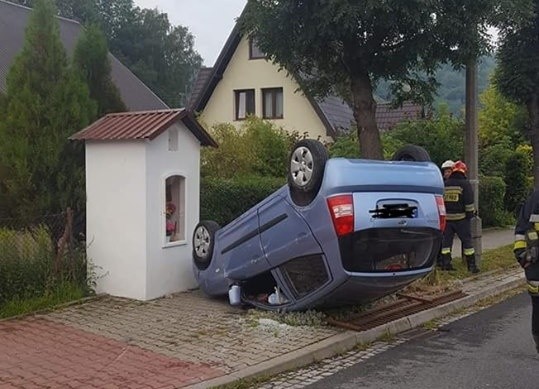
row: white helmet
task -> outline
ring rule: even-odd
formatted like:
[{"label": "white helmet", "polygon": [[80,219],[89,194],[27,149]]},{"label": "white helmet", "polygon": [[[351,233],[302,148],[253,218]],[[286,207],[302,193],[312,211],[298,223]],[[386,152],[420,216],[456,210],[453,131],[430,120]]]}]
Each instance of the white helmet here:
[{"label": "white helmet", "polygon": [[454,166],[455,162],[451,160],[447,160],[441,165],[441,169],[452,168]]}]

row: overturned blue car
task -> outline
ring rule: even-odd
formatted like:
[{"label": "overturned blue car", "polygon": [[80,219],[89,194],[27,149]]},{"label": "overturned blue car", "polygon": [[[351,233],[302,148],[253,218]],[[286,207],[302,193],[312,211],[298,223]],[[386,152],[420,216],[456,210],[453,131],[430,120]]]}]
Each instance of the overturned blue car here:
[{"label": "overturned blue car", "polygon": [[442,232],[445,226],[445,209],[443,199],[443,181],[439,169],[433,164],[425,150],[413,145],[405,146],[395,154],[392,161],[380,161],[359,159],[329,158],[326,148],[316,140],[304,139],[297,143],[290,155],[289,164],[288,183],[223,228],[213,221],[201,221],[195,228],[193,236],[193,268],[200,287],[209,296],[229,295],[231,304],[246,304],[264,309],[284,311],[303,310],[315,307],[366,303],[392,293],[430,272],[441,245]]}]

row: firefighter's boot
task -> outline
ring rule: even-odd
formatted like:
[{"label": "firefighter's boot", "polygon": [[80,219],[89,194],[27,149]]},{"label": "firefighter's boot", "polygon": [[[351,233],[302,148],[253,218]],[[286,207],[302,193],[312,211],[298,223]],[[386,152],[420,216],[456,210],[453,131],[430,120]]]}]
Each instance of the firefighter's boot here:
[{"label": "firefighter's boot", "polygon": [[539,335],[535,335],[534,333],[533,337],[534,339],[537,352],[539,353]]},{"label": "firefighter's boot", "polygon": [[467,255],[465,256],[466,258],[467,267],[468,271],[474,274],[479,273],[480,270],[477,268],[475,260],[475,254],[471,254],[473,255]]},{"label": "firefighter's boot", "polygon": [[448,271],[453,271],[455,270],[452,265],[451,262],[452,260],[450,252],[449,254],[442,254],[442,265],[441,270]]}]

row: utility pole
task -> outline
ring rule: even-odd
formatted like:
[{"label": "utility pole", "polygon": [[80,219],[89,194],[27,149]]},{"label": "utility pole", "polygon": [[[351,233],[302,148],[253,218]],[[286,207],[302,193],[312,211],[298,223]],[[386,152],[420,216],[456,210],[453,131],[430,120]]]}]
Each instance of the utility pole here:
[{"label": "utility pole", "polygon": [[[465,143],[465,159],[468,169],[468,178],[471,184],[474,194],[474,203],[476,211],[479,209],[479,185],[478,162],[478,129],[477,102],[478,98],[477,85],[477,57],[469,60],[466,66],[466,86],[465,119],[466,132]],[[481,239],[482,233],[482,222],[478,214],[471,219],[471,232],[476,259],[476,263],[479,267],[481,261],[482,249]]]}]

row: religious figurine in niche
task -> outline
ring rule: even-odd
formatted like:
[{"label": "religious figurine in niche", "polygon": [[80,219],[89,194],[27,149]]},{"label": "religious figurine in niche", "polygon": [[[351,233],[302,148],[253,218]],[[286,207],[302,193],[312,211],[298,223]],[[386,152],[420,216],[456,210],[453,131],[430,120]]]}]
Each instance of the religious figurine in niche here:
[{"label": "religious figurine in niche", "polygon": [[167,241],[171,241],[174,240],[174,235],[176,231],[176,222],[172,220],[172,216],[176,210],[176,206],[171,202],[167,202],[166,207],[166,231]]}]

